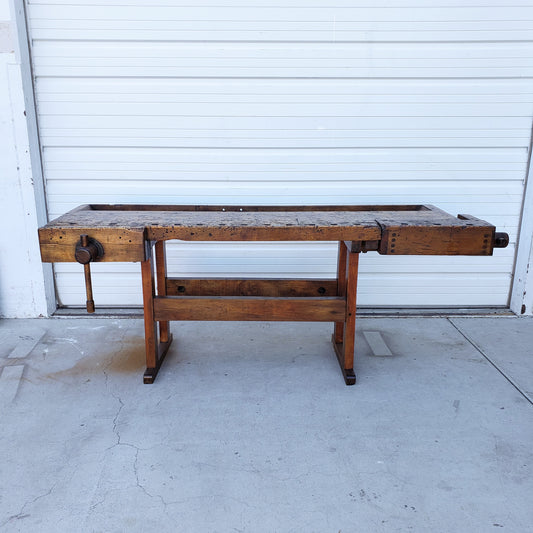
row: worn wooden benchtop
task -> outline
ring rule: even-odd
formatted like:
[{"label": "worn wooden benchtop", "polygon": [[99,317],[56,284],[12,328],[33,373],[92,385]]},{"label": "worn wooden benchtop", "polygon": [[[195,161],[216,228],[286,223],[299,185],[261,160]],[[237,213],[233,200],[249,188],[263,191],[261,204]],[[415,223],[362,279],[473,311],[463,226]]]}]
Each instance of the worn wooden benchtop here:
[{"label": "worn wooden benchtop", "polygon": [[105,252],[99,261],[142,261],[145,257],[144,241],[157,241],[169,239],[211,241],[352,241],[355,250],[362,251],[375,250],[382,254],[491,255],[495,242],[495,227],[485,221],[466,215],[453,216],[431,205],[293,206],[233,206],[107,205],[83,205],[54,220],[39,230],[42,258],[49,262],[74,261],[73,249],[83,233],[97,240],[104,246]]}]

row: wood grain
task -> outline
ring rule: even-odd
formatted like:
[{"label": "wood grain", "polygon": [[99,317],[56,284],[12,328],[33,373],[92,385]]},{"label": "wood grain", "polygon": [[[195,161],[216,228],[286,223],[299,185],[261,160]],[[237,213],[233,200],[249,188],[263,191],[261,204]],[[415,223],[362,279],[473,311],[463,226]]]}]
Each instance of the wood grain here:
[{"label": "wood grain", "polygon": [[64,227],[51,224],[39,229],[39,238],[42,262],[75,262],[75,252],[76,244],[80,239],[80,235],[85,234],[101,243],[104,249],[104,255],[96,261],[101,262],[136,262],[145,260],[145,250],[144,246],[145,236],[143,228],[102,228],[86,226]]},{"label": "wood grain", "polygon": [[[345,298],[346,294],[346,279],[347,245],[352,243],[348,243],[341,241],[338,247],[337,270],[337,296]],[[344,317],[343,320],[335,323],[334,330],[334,343],[342,343],[344,335]]]},{"label": "wood grain", "polygon": [[153,261],[151,255],[144,261],[141,264],[143,295],[144,323],[145,329],[145,342],[146,360],[147,368],[158,368],[158,353],[159,351],[157,326],[154,317],[154,307],[155,289],[154,268]]},{"label": "wood grain", "polygon": [[492,255],[495,227],[486,222],[467,215],[453,216],[431,205],[307,206],[214,206],[86,205],[78,208],[49,223],[39,231],[43,262],[73,261],[73,248],[81,233],[85,233],[101,242],[106,252],[100,261],[143,261],[142,239],[157,241],[175,239],[190,241],[352,241],[352,252],[378,250],[380,254],[455,255]]},{"label": "wood grain", "polygon": [[383,233],[378,252],[382,254],[407,255],[493,255],[495,227],[490,225],[482,226],[403,226],[393,225],[391,226],[383,226]]},{"label": "wood grain", "polygon": [[343,343],[344,369],[353,369],[354,363],[355,337],[356,309],[359,255],[358,253],[349,252],[347,255],[347,273],[346,296],[346,308]]},{"label": "wood grain", "polygon": [[255,296],[278,297],[300,297],[337,296],[337,283],[335,279],[241,279],[223,278],[219,279],[211,278],[167,278],[167,295],[172,296]]},{"label": "wood grain", "polygon": [[301,298],[236,297],[199,297],[170,297],[156,297],[154,301],[154,315],[156,320],[185,320],[220,321],[315,321],[332,322],[344,320],[345,312],[345,299],[338,297]]},{"label": "wood grain", "polygon": [[[157,296],[167,296],[167,286],[166,281],[167,277],[167,267],[166,258],[165,241],[157,241],[155,245],[156,273],[157,287]],[[165,343],[169,340],[169,321],[159,321],[159,328],[160,342]]]}]

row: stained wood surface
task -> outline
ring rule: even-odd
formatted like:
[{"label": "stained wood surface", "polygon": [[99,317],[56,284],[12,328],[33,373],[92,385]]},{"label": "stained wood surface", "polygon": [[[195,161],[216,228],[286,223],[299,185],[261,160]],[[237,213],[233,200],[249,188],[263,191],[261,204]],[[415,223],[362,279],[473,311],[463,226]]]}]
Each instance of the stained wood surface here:
[{"label": "stained wood surface", "polygon": [[[167,296],[167,274],[166,251],[166,245],[164,241],[160,241],[155,244],[154,248],[156,263],[157,296]],[[169,338],[169,321],[160,321],[159,326],[160,342],[167,342]]]},{"label": "stained wood surface", "polygon": [[312,321],[335,322],[344,320],[346,303],[344,298],[340,297],[296,298],[240,297],[208,297],[196,296],[168,297],[154,297],[154,320],[191,320],[214,321]]},{"label": "stained wood surface", "polygon": [[433,207],[434,219],[423,224],[412,223],[408,220],[403,222],[387,213],[380,213],[379,223],[382,228],[382,236],[378,249],[379,254],[410,255],[429,255],[433,254],[446,255],[492,255],[494,244],[495,227],[482,220],[472,216],[460,214],[456,218],[446,219],[450,216],[440,209]]},{"label": "stained wood surface", "polygon": [[378,250],[379,254],[410,255],[429,255],[433,254],[446,255],[491,255],[493,251],[493,244],[495,228],[488,226],[445,226],[433,227],[429,232],[427,227],[409,227],[393,225],[384,227],[383,237]]},{"label": "stained wood surface", "polygon": [[145,237],[144,228],[131,228],[97,227],[89,225],[83,226],[75,226],[52,222],[39,230],[40,249],[43,262],[75,262],[74,256],[76,245],[83,233],[87,234],[101,243],[104,249],[104,255],[96,261],[100,262],[120,261],[129,262],[143,261],[145,257]]},{"label": "stained wood surface", "polygon": [[145,327],[145,345],[147,368],[155,369],[159,366],[158,357],[159,349],[157,325],[154,319],[154,309],[155,287],[154,267],[151,255],[147,260],[141,262],[141,268],[143,292],[144,325]]},{"label": "stained wood surface", "polygon": [[156,211],[213,212],[280,212],[303,211],[309,212],[320,211],[385,211],[389,210],[396,211],[418,211],[422,210],[435,209],[433,206],[416,204],[378,205],[314,205],[290,206],[278,205],[274,206],[250,205],[243,206],[235,205],[195,205],[145,204],[85,204],[78,207],[68,213],[84,211],[88,209],[94,211],[148,211],[152,212]]},{"label": "stained wood surface", "polygon": [[359,254],[350,252],[347,255],[346,270],[346,301],[345,318],[343,342],[343,360],[345,369],[353,369],[354,361],[355,339],[356,305],[358,276]]},{"label": "stained wood surface", "polygon": [[[337,279],[335,280],[337,285],[337,295],[346,298],[346,275],[347,271],[346,269],[348,245],[352,246],[350,242],[347,243],[342,241],[338,243],[337,268]],[[336,323],[335,322],[333,339],[334,343],[342,344],[344,336],[344,320]]]},{"label": "stained wood surface", "polygon": [[495,227],[486,222],[467,215],[455,217],[433,206],[426,205],[358,206],[158,206],[147,205],[87,205],[81,206],[51,222],[39,230],[43,261],[74,261],[73,248],[83,232],[103,243],[105,251],[102,261],[144,261],[143,240],[163,241],[171,239],[209,241],[352,241],[352,251],[378,250],[382,254],[492,255]]},{"label": "stained wood surface", "polygon": [[190,278],[167,278],[167,295],[172,296],[257,296],[280,297],[304,297],[337,296],[337,281],[333,279],[241,279],[223,278],[219,279],[209,278],[200,278],[196,279]]}]

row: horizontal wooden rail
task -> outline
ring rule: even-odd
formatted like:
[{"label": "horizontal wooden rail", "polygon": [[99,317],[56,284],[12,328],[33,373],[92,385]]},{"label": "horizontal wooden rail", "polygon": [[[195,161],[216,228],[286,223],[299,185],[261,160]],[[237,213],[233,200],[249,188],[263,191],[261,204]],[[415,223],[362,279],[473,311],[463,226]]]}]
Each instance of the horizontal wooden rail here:
[{"label": "horizontal wooden rail", "polygon": [[168,296],[256,296],[279,297],[304,297],[337,296],[337,279],[238,279],[226,278],[222,279],[202,278],[195,279],[189,278],[180,279],[176,278],[167,278],[166,287]]},{"label": "horizontal wooden rail", "polygon": [[336,322],[343,321],[345,317],[346,300],[341,297],[275,298],[265,297],[246,297],[224,296],[213,297],[203,296],[167,296],[154,298],[154,319],[158,321],[176,320],[227,321],[307,321]]}]

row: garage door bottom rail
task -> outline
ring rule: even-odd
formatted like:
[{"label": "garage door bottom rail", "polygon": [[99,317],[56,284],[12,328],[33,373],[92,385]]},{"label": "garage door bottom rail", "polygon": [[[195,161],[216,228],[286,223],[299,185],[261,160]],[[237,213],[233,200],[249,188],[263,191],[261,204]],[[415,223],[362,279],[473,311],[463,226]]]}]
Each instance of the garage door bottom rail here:
[{"label": "garage door bottom rail", "polygon": [[[334,323],[333,346],[347,386],[355,383],[354,362],[357,287],[359,255],[373,250],[383,255],[492,255],[493,249],[506,247],[509,239],[507,233],[497,233],[493,225],[469,215],[453,216],[431,205],[297,206],[185,206],[163,205],[81,205],[38,230],[43,262],[78,262],[84,265],[88,312],[94,312],[90,262],[141,262],[146,356],[144,383],[153,383],[172,341],[168,322],[178,320],[215,321],[314,321]],[[219,242],[238,241],[338,241],[337,275],[335,279],[298,279],[172,278],[167,276],[165,244],[170,239]]]}]

